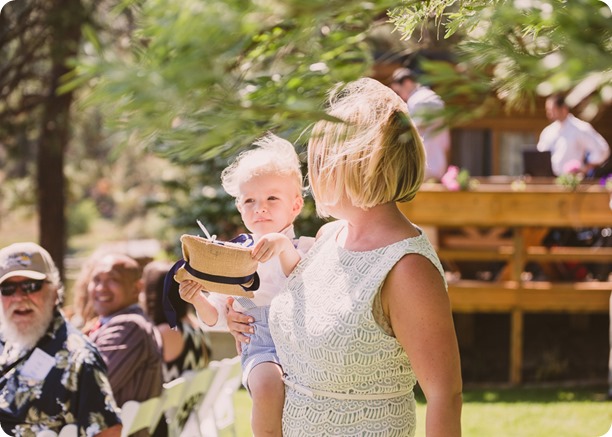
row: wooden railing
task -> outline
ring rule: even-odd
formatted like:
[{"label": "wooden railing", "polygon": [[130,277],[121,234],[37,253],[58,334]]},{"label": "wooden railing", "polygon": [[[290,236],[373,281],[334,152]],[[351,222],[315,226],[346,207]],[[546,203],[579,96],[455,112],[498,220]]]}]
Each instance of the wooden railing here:
[{"label": "wooden railing", "polygon": [[551,228],[612,227],[611,193],[596,185],[580,185],[576,191],[569,191],[557,186],[551,181],[530,185],[521,191],[514,191],[509,183],[489,183],[485,179],[475,190],[451,192],[438,184],[425,184],[412,202],[399,204],[403,213],[416,225],[434,227],[437,231],[453,229],[461,232],[446,238],[435,234],[433,239],[440,257],[445,264],[460,261],[501,261],[506,263],[496,280],[449,280],[449,293],[454,313],[507,312],[511,314],[510,362],[510,383],[519,384],[522,378],[523,344],[523,312],[608,312],[612,285],[609,278],[599,281],[577,282],[533,281],[524,272],[528,262],[546,263],[564,261],[574,261],[594,263],[612,263],[612,248],[600,247],[545,247],[541,241]]}]

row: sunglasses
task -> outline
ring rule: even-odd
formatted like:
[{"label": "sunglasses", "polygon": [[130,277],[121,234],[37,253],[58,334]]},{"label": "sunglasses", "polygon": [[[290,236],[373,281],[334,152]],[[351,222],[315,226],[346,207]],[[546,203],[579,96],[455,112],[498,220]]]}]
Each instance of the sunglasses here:
[{"label": "sunglasses", "polygon": [[25,280],[27,281],[15,282],[8,282],[0,284],[0,291],[1,295],[6,297],[14,295],[19,287],[25,294],[37,292],[41,290],[45,282],[50,282],[43,280]]}]

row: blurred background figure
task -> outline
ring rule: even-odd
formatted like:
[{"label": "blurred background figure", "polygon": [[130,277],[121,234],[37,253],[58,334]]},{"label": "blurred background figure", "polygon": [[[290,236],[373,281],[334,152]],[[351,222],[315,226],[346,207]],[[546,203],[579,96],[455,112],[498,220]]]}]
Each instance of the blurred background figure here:
[{"label": "blurred background figure", "polygon": [[93,327],[98,322],[98,317],[94,310],[88,294],[88,287],[93,269],[97,262],[101,257],[109,252],[103,249],[98,249],[91,254],[83,263],[72,287],[72,291],[73,301],[71,306],[65,309],[70,318],[70,322],[76,327],[87,335]]},{"label": "blurred background figure", "polygon": [[440,96],[429,88],[420,84],[414,71],[408,68],[400,68],[393,72],[390,86],[407,104],[409,114],[423,140],[426,152],[426,158],[425,181],[432,178],[439,180],[447,170],[450,145],[450,133],[439,116],[435,116],[444,109],[444,103]]},{"label": "blurred background figure", "polygon": [[179,298],[173,303],[178,322],[178,329],[174,330],[170,327],[163,310],[163,288],[165,276],[172,266],[170,262],[160,261],[152,261],[144,267],[143,276],[144,287],[141,296],[141,302],[147,315],[159,331],[162,337],[163,365],[163,378],[165,383],[178,377],[183,371],[201,369],[206,367],[210,360],[210,344],[207,334],[201,330],[196,318],[188,309],[193,306]]},{"label": "blurred background figure", "polygon": [[541,152],[550,151],[552,168],[556,176],[571,171],[566,167],[574,162],[578,162],[582,168],[570,170],[582,171],[587,177],[593,176],[596,168],[603,164],[610,155],[610,147],[606,141],[589,123],[577,118],[572,114],[562,94],[555,94],[548,97],[545,104],[547,118],[553,122],[542,131],[536,148]]}]

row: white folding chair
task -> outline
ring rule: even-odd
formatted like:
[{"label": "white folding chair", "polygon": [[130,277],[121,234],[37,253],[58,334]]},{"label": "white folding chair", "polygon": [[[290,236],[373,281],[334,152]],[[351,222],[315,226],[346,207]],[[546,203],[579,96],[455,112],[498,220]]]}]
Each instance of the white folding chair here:
[{"label": "white folding chair", "polygon": [[194,374],[187,373],[163,385],[162,393],[160,397],[159,407],[157,413],[157,418],[153,417],[152,422],[156,424],[149,429],[149,433],[153,433],[159,421],[164,420],[168,425],[168,437],[174,437],[180,435],[180,430],[175,420],[177,412],[181,407],[184,399],[184,393],[187,389]]},{"label": "white folding chair", "polygon": [[236,357],[239,359],[230,360],[230,370],[225,383],[214,407],[215,413],[215,421],[218,431],[221,432],[228,430],[232,436],[236,436],[235,425],[234,396],[237,391],[242,385],[242,369],[240,357]]},{"label": "white folding chair", "polygon": [[142,402],[134,401],[126,401],[121,408],[121,418],[123,425],[121,437],[126,437],[135,432],[146,428],[149,429],[154,429],[159,421],[160,417],[159,413],[160,397],[155,397]]},{"label": "white folding chair", "polygon": [[218,371],[219,366],[217,361],[212,361],[208,367],[197,371],[193,371],[187,389],[183,394],[181,409],[186,407],[193,403],[190,407],[191,412],[187,421],[184,425],[181,436],[192,437],[200,434],[199,417],[198,415],[199,407],[204,400],[206,395],[209,391]]},{"label": "white folding chair", "polygon": [[220,431],[228,431],[235,436],[234,419],[234,412],[233,397],[236,391],[240,387],[241,381],[241,359],[239,355],[233,358],[226,358],[217,363],[213,362],[208,365],[218,367],[215,377],[201,404],[198,408],[198,416],[200,423],[200,435],[204,437],[218,437]]}]

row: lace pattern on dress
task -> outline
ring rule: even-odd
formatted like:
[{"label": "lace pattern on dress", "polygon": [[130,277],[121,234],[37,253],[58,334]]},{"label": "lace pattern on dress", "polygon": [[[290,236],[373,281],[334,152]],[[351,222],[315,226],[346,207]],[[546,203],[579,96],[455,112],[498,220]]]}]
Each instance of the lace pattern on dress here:
[{"label": "lace pattern on dress", "polygon": [[[442,268],[431,245],[424,234],[370,251],[360,252],[347,251],[336,244],[335,235],[346,224],[341,221],[331,225],[289,277],[287,289],[273,301],[270,316],[270,327],[287,380],[315,391],[312,397],[287,387],[283,421],[283,432],[285,436],[311,435],[408,436],[414,435],[416,419],[414,399],[412,391],[416,381],[411,365],[403,349],[397,340],[383,331],[372,313],[373,303],[389,271],[401,257],[409,253],[417,253],[427,257],[442,273]],[[350,400],[317,395],[316,391],[360,395],[384,395],[404,391],[409,394],[388,399]]]}]

